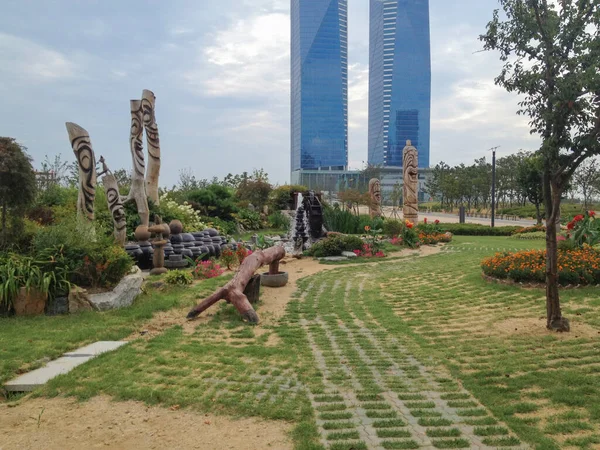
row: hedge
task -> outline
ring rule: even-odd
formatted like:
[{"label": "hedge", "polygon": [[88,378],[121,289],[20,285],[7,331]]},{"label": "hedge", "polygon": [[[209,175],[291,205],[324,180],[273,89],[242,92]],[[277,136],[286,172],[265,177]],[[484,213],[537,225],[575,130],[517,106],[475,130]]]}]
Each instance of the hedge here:
[{"label": "hedge", "polygon": [[467,224],[445,223],[440,223],[439,226],[443,232],[447,232],[449,231],[455,235],[474,236],[511,236],[516,231],[522,228],[518,226],[507,226],[495,227],[493,228],[489,226],[478,224]]}]

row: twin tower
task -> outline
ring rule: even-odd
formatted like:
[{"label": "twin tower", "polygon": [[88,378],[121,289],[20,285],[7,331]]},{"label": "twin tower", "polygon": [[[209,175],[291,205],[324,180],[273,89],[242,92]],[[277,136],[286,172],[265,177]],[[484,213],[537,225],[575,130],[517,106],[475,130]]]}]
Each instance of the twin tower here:
[{"label": "twin tower", "polygon": [[[374,166],[402,166],[402,151],[409,139],[419,151],[419,167],[429,167],[430,134],[431,71],[429,20],[429,0],[370,0],[370,24],[368,162]],[[347,0],[292,0],[291,9],[291,165],[292,173],[303,170],[347,170],[348,162],[348,45]]]}]

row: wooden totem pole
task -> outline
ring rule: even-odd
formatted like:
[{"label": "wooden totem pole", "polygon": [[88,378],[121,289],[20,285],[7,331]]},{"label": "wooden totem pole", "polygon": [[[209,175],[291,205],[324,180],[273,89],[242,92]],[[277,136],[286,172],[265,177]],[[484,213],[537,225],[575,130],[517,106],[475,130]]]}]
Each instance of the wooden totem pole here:
[{"label": "wooden totem pole", "polygon": [[144,90],[142,95],[141,106],[148,150],[148,165],[146,177],[146,192],[148,197],[155,205],[159,205],[159,177],[161,161],[160,158],[160,144],[158,128],[155,118],[155,96],[153,92],[149,90]]},{"label": "wooden totem pole", "polygon": [[403,213],[404,219],[416,224],[418,221],[418,151],[412,144],[410,140],[407,139],[406,146],[403,150],[403,198],[404,202]]},{"label": "wooden totem pole", "polygon": [[79,173],[79,192],[77,204],[78,214],[82,215],[90,221],[94,221],[94,205],[97,181],[96,166],[95,156],[93,151],[89,134],[85,129],[74,123],[67,122],[66,127],[72,147],[78,163]]}]

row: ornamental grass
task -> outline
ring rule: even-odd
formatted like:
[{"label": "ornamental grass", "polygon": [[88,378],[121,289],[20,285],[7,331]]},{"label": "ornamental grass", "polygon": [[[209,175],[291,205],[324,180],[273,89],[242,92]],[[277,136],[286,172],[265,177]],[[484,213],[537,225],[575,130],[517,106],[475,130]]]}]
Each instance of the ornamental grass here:
[{"label": "ornamental grass", "polygon": [[[494,257],[485,259],[481,265],[484,274],[498,279],[509,279],[516,282],[545,282],[546,250],[530,250],[528,251],[496,253]],[[587,285],[600,284],[600,251],[588,246],[582,248],[567,250],[558,250],[558,270],[559,284],[564,286],[569,285]]]}]

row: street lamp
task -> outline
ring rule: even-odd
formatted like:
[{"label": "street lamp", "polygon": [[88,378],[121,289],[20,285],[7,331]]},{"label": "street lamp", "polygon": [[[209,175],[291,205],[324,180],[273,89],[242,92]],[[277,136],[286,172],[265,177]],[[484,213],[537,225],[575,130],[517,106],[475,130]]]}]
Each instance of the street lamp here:
[{"label": "street lamp", "polygon": [[491,222],[491,227],[494,228],[495,226],[495,195],[496,173],[496,150],[501,146],[497,146],[490,149],[493,153],[492,160],[492,199]]}]

